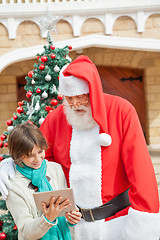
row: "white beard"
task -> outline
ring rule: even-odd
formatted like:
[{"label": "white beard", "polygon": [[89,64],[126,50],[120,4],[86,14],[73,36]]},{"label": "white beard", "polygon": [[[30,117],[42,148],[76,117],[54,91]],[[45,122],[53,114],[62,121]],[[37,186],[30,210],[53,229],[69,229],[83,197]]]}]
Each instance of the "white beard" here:
[{"label": "white beard", "polygon": [[[96,125],[96,123],[94,119],[92,118],[92,114],[90,102],[88,106],[84,106],[82,105],[79,107],[75,109],[73,106],[71,109],[69,105],[68,107],[65,101],[64,112],[65,114],[68,122],[71,126],[77,130],[86,130],[90,129]],[[79,112],[78,110],[82,110],[80,109],[84,110],[83,112]]]}]

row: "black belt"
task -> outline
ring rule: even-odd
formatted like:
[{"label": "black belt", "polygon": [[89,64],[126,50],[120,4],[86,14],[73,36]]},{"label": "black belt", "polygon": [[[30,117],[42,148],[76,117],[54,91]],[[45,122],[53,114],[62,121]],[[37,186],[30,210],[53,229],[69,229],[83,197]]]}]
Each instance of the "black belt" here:
[{"label": "black belt", "polygon": [[108,202],[98,207],[93,208],[91,209],[87,209],[81,208],[78,206],[77,206],[82,215],[82,217],[85,221],[92,222],[92,221],[104,219],[110,217],[114,215],[118,212],[131,205],[130,201],[129,203],[129,198],[128,193],[129,189],[127,189],[127,190],[120,194],[119,195]]}]

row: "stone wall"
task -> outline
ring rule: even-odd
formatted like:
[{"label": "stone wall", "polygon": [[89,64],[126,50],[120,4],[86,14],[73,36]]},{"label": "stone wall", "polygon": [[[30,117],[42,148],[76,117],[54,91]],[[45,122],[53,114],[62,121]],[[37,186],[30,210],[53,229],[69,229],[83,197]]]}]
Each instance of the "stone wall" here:
[{"label": "stone wall", "polygon": [[[155,66],[146,68],[145,73],[145,83],[146,101],[147,105],[148,121],[148,128],[150,140],[150,143],[154,145],[155,144],[160,144],[160,68],[159,61],[157,58],[155,61]],[[159,64],[159,68],[158,66]]]},{"label": "stone wall", "polygon": [[149,149],[149,151],[153,164],[154,168],[157,181],[159,193],[159,199],[160,197],[160,159],[159,161],[160,157],[160,149],[155,149],[151,147],[147,148]]},{"label": "stone wall", "polygon": [[[16,77],[14,76],[0,76],[0,135],[2,134],[5,129],[6,131],[6,120],[8,120],[13,114],[16,108],[17,104],[17,92]],[[1,151],[4,152],[5,150]]]}]

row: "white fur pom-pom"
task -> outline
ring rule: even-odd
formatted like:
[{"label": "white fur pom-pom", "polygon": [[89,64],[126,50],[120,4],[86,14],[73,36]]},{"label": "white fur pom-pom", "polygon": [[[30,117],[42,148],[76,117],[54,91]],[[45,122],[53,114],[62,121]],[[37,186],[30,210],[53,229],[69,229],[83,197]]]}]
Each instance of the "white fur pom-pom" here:
[{"label": "white fur pom-pom", "polygon": [[110,135],[105,133],[101,133],[100,135],[99,133],[98,140],[99,145],[103,146],[107,146],[111,145],[112,141],[112,140]]}]

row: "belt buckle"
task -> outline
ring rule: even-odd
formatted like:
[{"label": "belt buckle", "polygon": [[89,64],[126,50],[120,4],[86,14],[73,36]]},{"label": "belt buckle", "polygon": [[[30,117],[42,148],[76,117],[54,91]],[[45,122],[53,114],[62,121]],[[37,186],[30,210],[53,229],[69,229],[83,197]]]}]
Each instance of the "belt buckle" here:
[{"label": "belt buckle", "polygon": [[87,221],[85,217],[85,215],[84,211],[89,211],[90,213],[90,217],[91,215],[92,222],[95,222],[95,220],[91,209],[87,209],[81,208],[80,207],[82,215],[85,221]]}]

